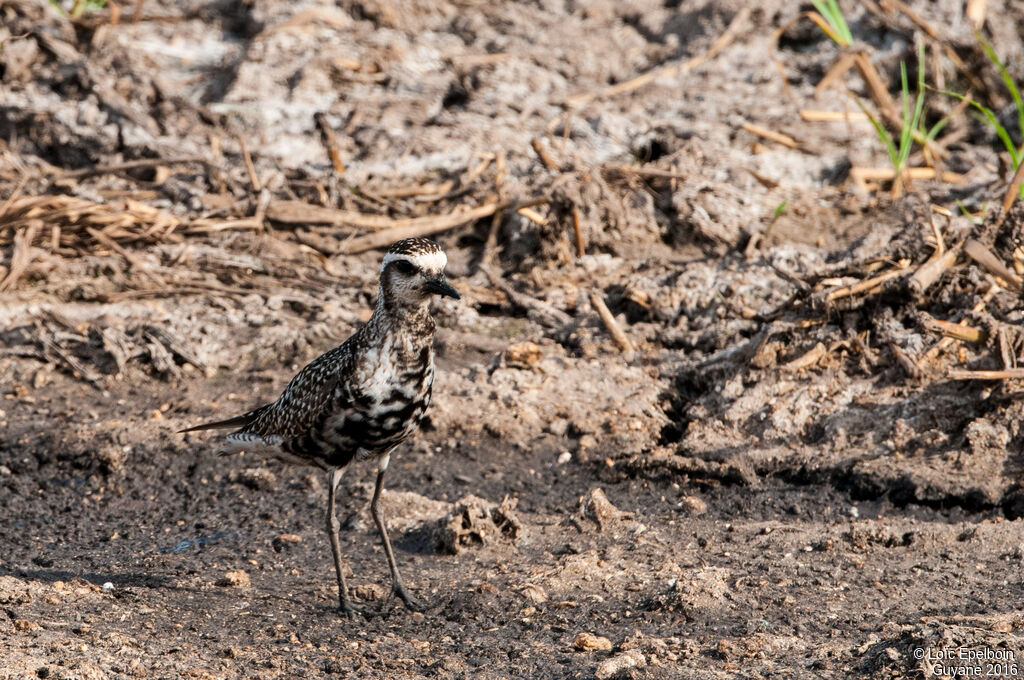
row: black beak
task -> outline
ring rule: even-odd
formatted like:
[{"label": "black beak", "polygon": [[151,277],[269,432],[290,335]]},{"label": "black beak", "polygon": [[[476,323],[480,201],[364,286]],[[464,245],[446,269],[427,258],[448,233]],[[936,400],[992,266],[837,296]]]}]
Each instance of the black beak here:
[{"label": "black beak", "polygon": [[457,299],[462,298],[457,290],[449,284],[443,274],[428,280],[426,286],[428,292]]}]

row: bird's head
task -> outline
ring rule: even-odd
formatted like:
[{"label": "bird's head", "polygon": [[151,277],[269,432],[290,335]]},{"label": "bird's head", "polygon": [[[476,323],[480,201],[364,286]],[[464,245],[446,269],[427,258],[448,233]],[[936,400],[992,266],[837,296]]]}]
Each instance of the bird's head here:
[{"label": "bird's head", "polygon": [[447,261],[446,255],[435,242],[424,238],[412,238],[397,242],[389,248],[383,259],[380,278],[381,296],[384,303],[405,307],[423,307],[434,294],[460,299],[460,294],[447,282],[444,272]]}]

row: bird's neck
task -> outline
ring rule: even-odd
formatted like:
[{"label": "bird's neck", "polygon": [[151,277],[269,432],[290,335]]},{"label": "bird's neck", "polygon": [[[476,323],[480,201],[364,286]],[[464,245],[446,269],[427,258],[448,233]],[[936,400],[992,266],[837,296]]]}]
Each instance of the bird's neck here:
[{"label": "bird's neck", "polygon": [[435,328],[435,324],[429,312],[429,298],[417,304],[401,303],[386,296],[382,292],[378,297],[377,304],[368,325],[376,326],[383,330],[387,329],[391,332],[406,332],[424,335],[427,340],[431,339]]}]

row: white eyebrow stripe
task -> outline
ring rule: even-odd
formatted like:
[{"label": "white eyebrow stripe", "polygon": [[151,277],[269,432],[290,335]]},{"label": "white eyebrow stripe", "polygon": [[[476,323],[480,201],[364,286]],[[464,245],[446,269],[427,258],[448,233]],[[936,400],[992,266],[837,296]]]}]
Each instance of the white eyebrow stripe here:
[{"label": "white eyebrow stripe", "polygon": [[447,263],[447,257],[443,251],[436,251],[438,252],[424,253],[413,255],[393,253],[387,253],[383,259],[381,267],[382,271],[387,264],[393,261],[400,260],[408,261],[423,271],[436,272],[442,272]]}]

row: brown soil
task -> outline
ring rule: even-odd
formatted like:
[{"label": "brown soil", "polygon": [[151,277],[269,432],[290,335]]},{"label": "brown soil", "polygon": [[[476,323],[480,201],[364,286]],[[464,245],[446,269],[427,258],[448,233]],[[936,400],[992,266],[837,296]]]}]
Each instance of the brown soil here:
[{"label": "brown soil", "polygon": [[[68,18],[43,1],[0,0],[0,503],[0,678],[191,678],[396,677],[487,678],[928,677],[932,666],[915,649],[1024,652],[1021,380],[956,380],[954,370],[1015,370],[1024,344],[1019,298],[1024,210],[998,211],[1010,172],[990,129],[959,110],[940,135],[944,170],[963,175],[960,183],[916,181],[895,201],[885,186],[858,187],[849,169],[889,163],[867,122],[804,123],[798,109],[859,110],[848,91],[813,91],[841,53],[791,2],[699,1],[490,3],[398,1],[119,4]],[[437,303],[439,371],[427,427],[392,460],[385,501],[405,580],[431,608],[351,621],[340,617],[324,524],[325,482],[320,472],[243,457],[217,458],[210,435],[176,435],[177,429],[270,401],[300,366],[347,336],[370,313],[380,253],[373,235],[474,209],[482,215],[436,231],[464,300]],[[853,31],[898,99],[899,62],[916,63],[914,36],[956,52],[966,69],[938,56],[927,78],[991,104],[1018,141],[1017,116],[998,73],[977,46],[959,1],[919,2],[907,13],[842,2]],[[379,608],[388,576],[367,507],[373,471],[360,468],[345,477],[342,541],[357,599]],[[991,1],[984,33],[1020,82],[1024,14]],[[618,346],[592,300],[601,297],[634,348]],[[671,71],[624,93],[605,88],[663,67]],[[922,286],[921,269],[949,248],[956,258]],[[974,338],[943,342],[939,320],[963,324]],[[796,149],[753,134],[745,122],[793,136]],[[868,90],[853,70],[839,81],[867,103]],[[929,124],[957,103],[931,94]],[[672,70],[715,47],[707,62]]]}]

